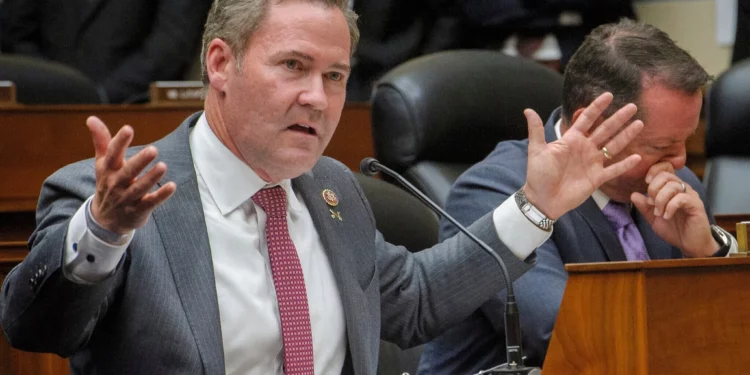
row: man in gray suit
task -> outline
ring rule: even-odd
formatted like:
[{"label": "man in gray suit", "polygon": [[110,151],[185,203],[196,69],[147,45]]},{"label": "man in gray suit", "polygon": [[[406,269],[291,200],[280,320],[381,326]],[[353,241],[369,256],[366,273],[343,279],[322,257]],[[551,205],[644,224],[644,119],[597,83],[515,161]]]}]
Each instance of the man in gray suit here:
[{"label": "man in gray suit", "polygon": [[[550,239],[537,250],[537,265],[514,283],[524,337],[523,345],[530,365],[542,366],[565,287],[567,276],[563,265],[567,263],[596,262],[715,256],[724,256],[736,249],[736,243],[730,235],[714,224],[710,209],[704,205],[705,191],[697,177],[686,166],[686,139],[697,129],[702,101],[702,89],[710,77],[689,54],[680,48],[664,33],[654,27],[627,20],[595,29],[574,55],[565,72],[562,107],[553,112],[545,127],[546,142],[553,142],[564,137],[585,108],[600,92],[613,91],[616,103],[638,102],[639,109],[636,116],[644,121],[644,130],[618,155],[612,155],[611,163],[633,154],[641,154],[642,160],[636,167],[601,186],[583,204],[559,218]],[[457,374],[472,373],[505,362],[503,310],[505,297],[501,295],[489,301],[464,321],[426,346],[420,362],[420,374]],[[500,142],[492,153],[461,176],[453,187],[449,196],[447,209],[460,223],[472,223],[523,185],[526,177],[529,141]],[[440,237],[447,238],[456,232],[453,227],[443,222]],[[612,215],[613,208],[624,208],[625,215]]]},{"label": "man in gray suit", "polygon": [[[8,275],[0,294],[0,323],[12,346],[26,350],[52,352],[70,358],[73,374],[375,374],[380,337],[405,347],[422,343],[464,318],[502,288],[494,261],[461,234],[417,255],[385,242],[376,229],[372,213],[352,174],[342,164],[321,156],[336,127],[343,107],[351,53],[357,40],[356,17],[344,0],[227,0],[214,2],[202,40],[206,88],[205,111],[188,117],[174,132],[153,145],[128,149],[134,131],[126,125],[113,138],[101,120],[88,119],[96,158],[70,165],[53,174],[43,185],[28,258]],[[601,146],[616,154],[643,128],[639,120],[628,123],[637,108],[629,103],[593,131],[589,128],[613,99],[607,92],[589,106],[563,139],[546,145],[541,120],[532,110],[527,111],[533,153],[529,161],[528,185],[517,193],[527,211],[525,215],[513,198],[469,227],[504,259],[514,280],[533,265],[533,250],[551,234],[548,223],[584,201],[599,185],[639,163],[637,154],[605,167]]]}]

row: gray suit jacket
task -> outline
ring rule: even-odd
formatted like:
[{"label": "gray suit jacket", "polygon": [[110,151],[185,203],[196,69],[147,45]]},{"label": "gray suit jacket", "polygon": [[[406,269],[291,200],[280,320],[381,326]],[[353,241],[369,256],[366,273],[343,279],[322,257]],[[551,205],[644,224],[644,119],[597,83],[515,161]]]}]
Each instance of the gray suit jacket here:
[{"label": "gray suit jacket", "polygon": [[[592,197],[580,206],[564,215],[557,221],[551,238],[537,249],[537,264],[533,269],[514,282],[515,294],[521,313],[524,353],[528,358],[526,364],[542,366],[567,280],[564,263],[625,261],[626,257],[615,232]],[[420,362],[420,374],[469,374],[505,362],[504,329],[503,317],[505,294],[490,300],[467,319],[426,346]],[[457,180],[450,193],[446,210],[463,224],[471,223],[490,211],[490,207],[502,201],[523,186],[526,176],[528,141],[502,141],[486,159],[472,167]],[[636,210],[635,221],[645,241],[651,259],[682,258],[682,252],[657,236],[645,220]],[[676,174],[697,191],[705,203],[705,188],[688,168],[682,168]],[[560,108],[553,112],[545,127],[546,142],[556,141],[554,125],[560,117]],[[439,236],[446,238],[456,231],[444,222]],[[707,205],[709,219],[714,221]]]},{"label": "gray suit jacket", "polygon": [[[136,231],[135,237],[113,275],[95,285],[75,284],[63,275],[63,251],[69,220],[85,199],[93,194],[95,184],[93,162],[89,160],[70,165],[53,174],[43,185],[38,208],[37,228],[30,240],[30,252],[25,261],[12,270],[4,282],[0,296],[0,323],[11,344],[18,349],[54,353],[71,358],[73,374],[223,374],[225,370],[219,314],[210,249],[188,138],[189,128],[195,124],[199,113],[189,118],[174,132],[155,144],[169,169],[165,180],[177,183],[176,194],[155,210],[147,225]],[[406,347],[424,342],[467,316],[504,286],[497,275],[499,269],[490,258],[464,236],[457,236],[427,251],[414,254],[385,242],[377,230],[369,205],[350,171],[343,164],[323,157],[313,170],[293,180],[293,187],[302,193],[325,248],[339,287],[345,315],[348,344],[344,373],[375,374],[380,337]],[[519,261],[498,239],[489,214],[471,227],[472,231],[495,248],[508,265],[513,280],[530,268],[529,264]],[[339,206],[343,221],[333,220],[320,194],[325,187],[334,190],[340,200]]]}]

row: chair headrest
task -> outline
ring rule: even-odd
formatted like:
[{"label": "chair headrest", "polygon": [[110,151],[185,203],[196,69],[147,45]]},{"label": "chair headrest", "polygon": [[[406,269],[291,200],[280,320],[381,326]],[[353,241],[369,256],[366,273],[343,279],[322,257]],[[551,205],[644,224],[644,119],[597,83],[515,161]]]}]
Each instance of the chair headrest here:
[{"label": "chair headrest", "polygon": [[523,109],[530,108],[536,110],[544,120],[562,101],[562,76],[555,71],[529,60],[507,56],[499,52],[482,50],[461,50],[442,52],[421,57],[402,64],[392,70],[377,83],[373,93],[372,108],[372,124],[375,153],[382,163],[400,172],[421,160],[472,164],[482,159],[502,140],[526,138],[528,134]]},{"label": "chair headrest", "polygon": [[722,155],[750,155],[750,59],[746,59],[734,66],[719,77],[712,86],[708,94],[707,117],[706,142],[705,153],[707,158]]},{"label": "chair headrest", "polygon": [[0,80],[6,80],[14,82],[17,88],[17,99],[19,103],[28,104],[101,104],[102,100],[94,83],[78,71],[64,64],[20,55],[6,54],[0,54]]}]

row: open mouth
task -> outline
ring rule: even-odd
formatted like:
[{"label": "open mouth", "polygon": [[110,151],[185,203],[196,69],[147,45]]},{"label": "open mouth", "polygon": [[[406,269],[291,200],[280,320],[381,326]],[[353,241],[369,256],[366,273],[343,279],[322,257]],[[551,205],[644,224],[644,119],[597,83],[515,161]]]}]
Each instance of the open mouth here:
[{"label": "open mouth", "polygon": [[312,135],[316,135],[317,133],[314,128],[304,125],[299,124],[295,124],[291,126],[290,125],[289,129],[295,131],[303,132]]}]

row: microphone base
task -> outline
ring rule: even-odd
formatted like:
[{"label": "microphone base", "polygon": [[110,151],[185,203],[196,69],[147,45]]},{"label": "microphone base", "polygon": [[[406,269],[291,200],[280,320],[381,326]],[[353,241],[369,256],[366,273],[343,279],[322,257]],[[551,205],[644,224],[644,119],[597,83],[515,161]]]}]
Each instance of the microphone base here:
[{"label": "microphone base", "polygon": [[487,370],[483,370],[476,374],[477,375],[497,374],[514,375],[540,375],[542,371],[538,368],[533,367],[515,366],[510,366],[507,364],[503,364]]}]

